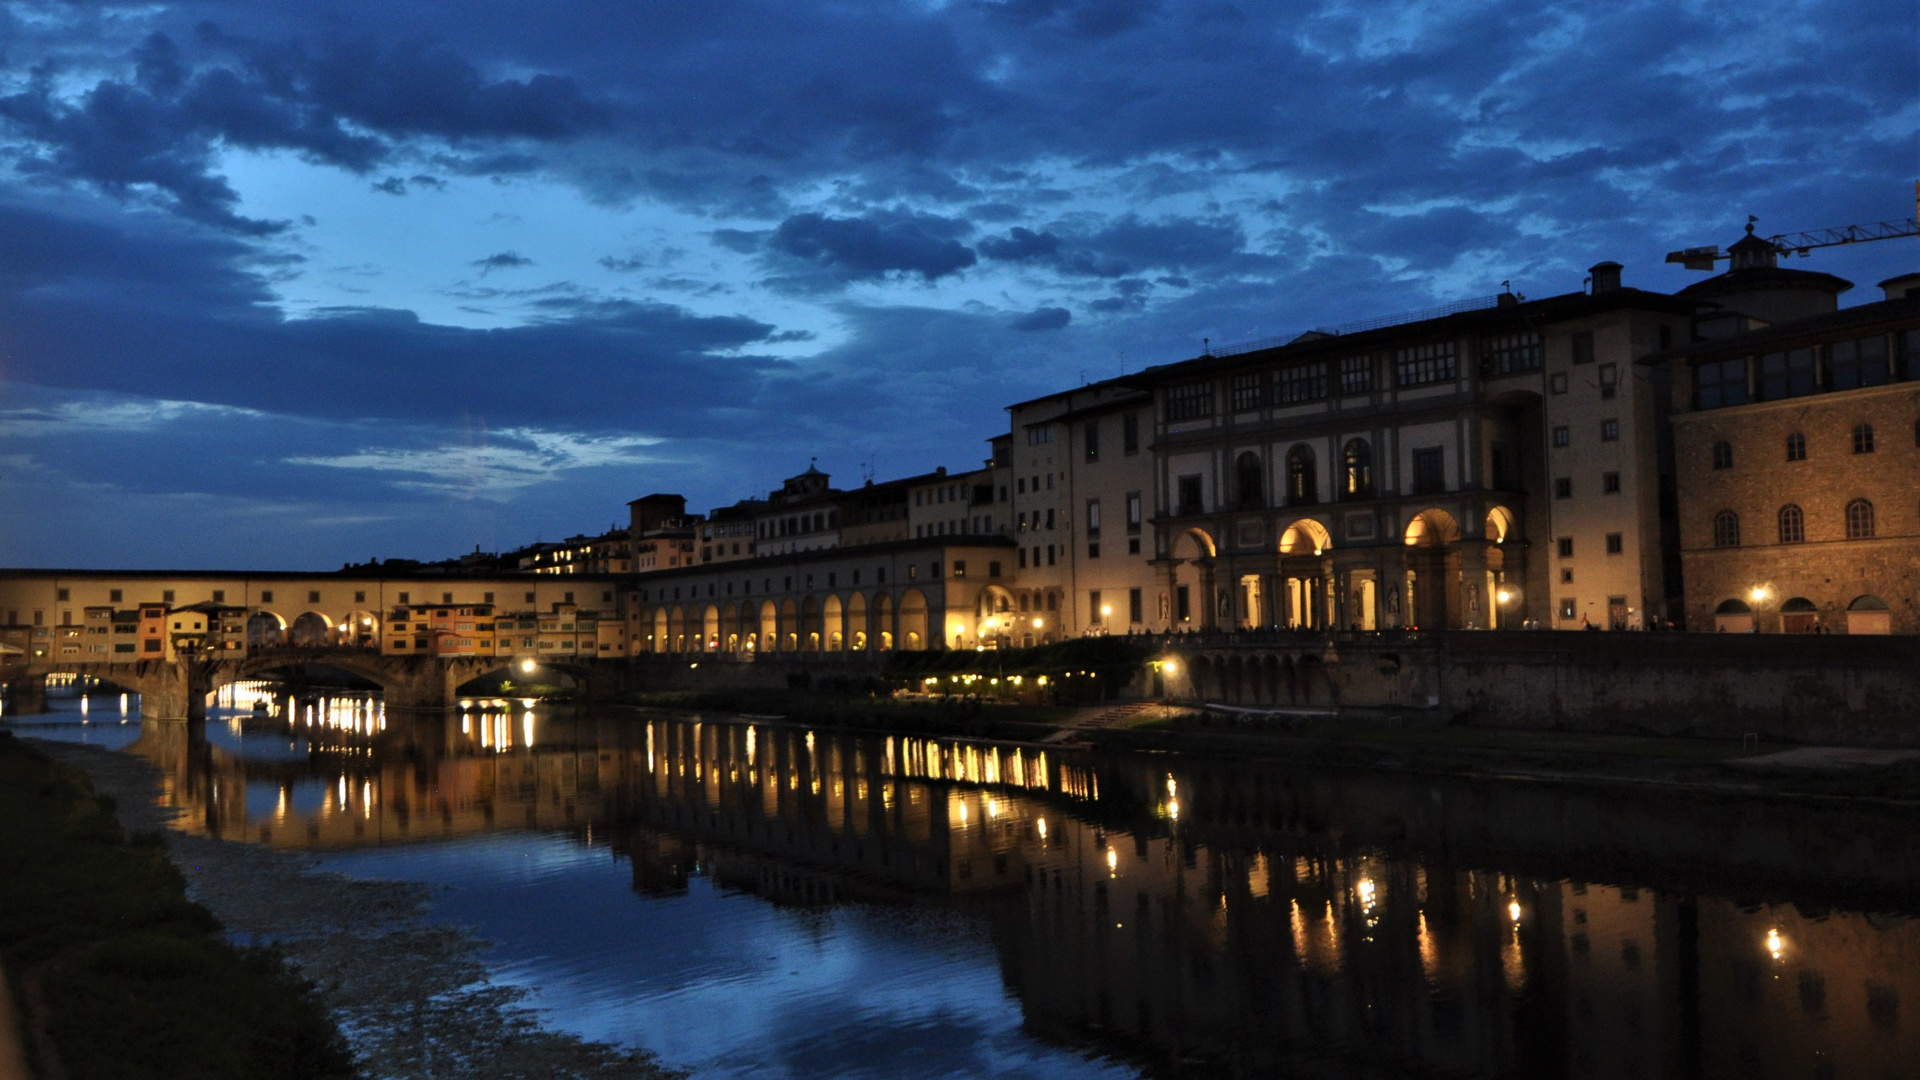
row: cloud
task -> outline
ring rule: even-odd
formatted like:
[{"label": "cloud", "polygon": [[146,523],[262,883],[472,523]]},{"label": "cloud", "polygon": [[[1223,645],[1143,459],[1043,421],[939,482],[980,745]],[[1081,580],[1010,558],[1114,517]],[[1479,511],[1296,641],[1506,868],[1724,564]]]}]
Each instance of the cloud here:
[{"label": "cloud", "polygon": [[814,273],[841,282],[876,280],[895,273],[917,275],[928,283],[976,264],[977,255],[954,238],[971,231],[964,221],[917,213],[877,212],[858,218],[832,218],[819,213],[802,213],[785,219],[767,241],[767,249],[781,257],[780,264],[810,278]]},{"label": "cloud", "polygon": [[564,471],[622,465],[656,464],[660,459],[637,451],[660,444],[661,438],[625,435],[599,437],[530,428],[508,428],[464,444],[415,447],[371,447],[344,454],[286,457],[286,464],[395,475],[392,485],[408,490],[505,501],[523,488],[551,482]]},{"label": "cloud", "polygon": [[534,265],[533,260],[514,251],[503,251],[476,260],[471,264],[480,269],[483,276],[494,270],[512,269]]},{"label": "cloud", "polygon": [[372,190],[392,195],[401,196],[407,195],[408,191],[405,180],[398,176],[390,176],[385,179],[370,185]]},{"label": "cloud", "polygon": [[1031,312],[1016,317],[1010,324],[1015,331],[1028,332],[1064,329],[1071,321],[1071,313],[1068,309],[1060,307],[1040,307]]}]

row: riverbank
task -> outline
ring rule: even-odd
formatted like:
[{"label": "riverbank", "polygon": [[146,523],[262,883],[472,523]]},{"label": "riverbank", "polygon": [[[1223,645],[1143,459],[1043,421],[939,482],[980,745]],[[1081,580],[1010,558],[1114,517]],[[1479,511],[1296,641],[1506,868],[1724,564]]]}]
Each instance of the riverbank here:
[{"label": "riverbank", "polygon": [[[522,1004],[523,991],[489,982],[483,956],[488,944],[462,929],[433,921],[428,888],[407,882],[358,880],[319,870],[304,856],[167,830],[168,814],[155,804],[157,772],[136,757],[71,744],[37,743],[35,749],[90,776],[95,790],[113,799],[125,829],[163,835],[165,844],[149,843],[146,849],[183,876],[186,896],[206,908],[234,941],[268,942],[308,981],[346,1037],[358,1074],[371,1078],[511,1078],[515,1080],[656,1080],[677,1075],[657,1066],[648,1056],[546,1030],[536,1012]],[[229,1073],[234,1076],[298,1076],[292,1071],[261,1069]],[[190,1075],[174,1069],[155,1076]]]},{"label": "riverbank", "polygon": [[126,830],[114,819],[112,794],[89,789],[85,776],[5,733],[0,733],[0,943],[13,996],[21,1003],[25,1051],[38,1075],[66,1080],[268,1076],[322,1080],[353,1076],[352,1058],[312,987],[305,985],[271,950],[237,947],[221,937],[219,925],[204,907],[188,900],[185,883],[154,833]]}]

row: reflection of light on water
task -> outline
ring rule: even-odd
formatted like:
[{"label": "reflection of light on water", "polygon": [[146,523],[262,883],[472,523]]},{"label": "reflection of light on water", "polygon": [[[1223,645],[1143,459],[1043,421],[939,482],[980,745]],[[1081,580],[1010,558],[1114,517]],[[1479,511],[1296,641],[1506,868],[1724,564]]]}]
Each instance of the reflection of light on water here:
[{"label": "reflection of light on water", "polygon": [[1522,915],[1522,910],[1521,906],[1517,901],[1509,902],[1508,909],[1508,913],[1512,921],[1516,923],[1520,922]]},{"label": "reflection of light on water", "polygon": [[1417,940],[1423,973],[1430,983],[1437,983],[1439,975],[1439,961],[1436,944],[1433,939],[1424,911],[1418,914]]},{"label": "reflection of light on water", "polygon": [[1785,942],[1777,928],[1771,928],[1766,935],[1765,946],[1767,951],[1773,960],[1782,961],[1785,947]]},{"label": "reflection of light on water", "polygon": [[1109,869],[1110,877],[1117,875],[1117,854],[1116,850],[1110,847],[1106,853],[1106,861]]},{"label": "reflection of light on water", "polygon": [[1047,839],[1048,828],[1046,819],[1042,817],[1037,819],[1037,830],[1039,838],[1043,841]]}]

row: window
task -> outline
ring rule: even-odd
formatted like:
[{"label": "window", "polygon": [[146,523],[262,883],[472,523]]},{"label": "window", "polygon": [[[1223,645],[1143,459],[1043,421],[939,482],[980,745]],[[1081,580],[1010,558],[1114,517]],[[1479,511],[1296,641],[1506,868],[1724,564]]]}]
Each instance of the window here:
[{"label": "window", "polygon": [[1139,449],[1139,418],[1137,413],[1130,412],[1123,416],[1123,453],[1127,455],[1137,454]]},{"label": "window", "polygon": [[225,590],[213,590],[211,596],[214,603],[225,603]]},{"label": "window", "polygon": [[1578,616],[1576,598],[1560,598],[1559,603],[1559,618],[1568,621],[1575,620]]},{"label": "window", "polygon": [[1242,510],[1262,508],[1265,504],[1264,473],[1259,457],[1249,450],[1240,454],[1236,460],[1235,469],[1237,507]]},{"label": "window", "polygon": [[1887,383],[1889,375],[1885,337],[1876,336],[1860,339],[1834,343],[1828,347],[1828,363],[1831,388],[1837,391]]},{"label": "window", "polygon": [[1048,508],[1046,511],[1045,527],[1049,530],[1055,529],[1055,508]]},{"label": "window", "polygon": [[1138,624],[1143,622],[1143,603],[1142,590],[1138,588],[1130,588],[1128,593],[1129,615],[1129,623]]},{"label": "window", "polygon": [[1099,425],[1097,420],[1090,420],[1085,423],[1083,431],[1083,450],[1085,463],[1093,463],[1099,461]]},{"label": "window", "polygon": [[162,590],[162,602],[170,604],[175,601],[175,590]]},{"label": "window", "polygon": [[1724,510],[1717,513],[1713,520],[1713,543],[1716,548],[1731,548],[1740,546],[1739,516],[1730,511]]},{"label": "window", "polygon": [[1559,537],[1556,541],[1558,557],[1563,558],[1572,558],[1574,554],[1574,541],[1572,537]]},{"label": "window", "polygon": [[[991,578],[1000,578],[1002,575],[1002,563],[996,560],[989,562],[988,575]],[[858,571],[854,571],[854,582],[858,585]]]},{"label": "window", "polygon": [[1786,438],[1786,461],[1802,461],[1806,460],[1807,453],[1804,433],[1791,433]]},{"label": "window", "polygon": [[1715,442],[1711,448],[1711,459],[1713,469],[1718,470],[1732,469],[1733,465],[1733,450],[1729,441],[1723,440]]},{"label": "window", "polygon": [[[398,595],[398,602],[403,605],[410,604],[410,593],[402,591]],[[271,602],[271,593],[263,593],[263,602]]]},{"label": "window", "polygon": [[1399,387],[1410,387],[1453,380],[1456,374],[1456,348],[1454,342],[1441,342],[1400,349],[1396,357],[1396,382]]},{"label": "window", "polygon": [[1028,445],[1033,446],[1048,444],[1053,441],[1053,430],[1051,424],[1042,424],[1033,426],[1028,429]]},{"label": "window", "polygon": [[1344,357],[1340,362],[1340,394],[1345,395],[1367,394],[1371,392],[1373,384],[1373,365],[1371,356]]},{"label": "window", "polygon": [[1699,364],[1695,369],[1696,407],[1702,410],[1746,404],[1748,400],[1747,375],[1748,361],[1744,358]]},{"label": "window", "polygon": [[1618,471],[1609,471],[1602,474],[1602,488],[1603,494],[1619,494],[1621,490],[1621,479]]},{"label": "window", "polygon": [[1602,442],[1617,441],[1619,437],[1619,420],[1610,418],[1602,420],[1600,436]]},{"label": "window", "polygon": [[1303,444],[1294,447],[1289,451],[1286,460],[1286,496],[1288,505],[1310,505],[1317,502],[1317,476],[1313,452],[1310,447]]},{"label": "window", "polygon": [[1126,497],[1127,529],[1128,533],[1134,533],[1140,530],[1142,522],[1142,500],[1139,492],[1129,492]]},{"label": "window", "polygon": [[1870,501],[1863,499],[1855,499],[1848,503],[1845,509],[1846,523],[1846,535],[1848,539],[1861,539],[1872,538],[1875,534],[1874,507]]},{"label": "window", "polygon": [[1553,446],[1557,448],[1563,448],[1570,445],[1570,427],[1563,425],[1553,428],[1552,435]]},{"label": "window", "polygon": [[[274,593],[270,590],[263,590],[261,594],[261,603],[274,603]],[[113,590],[111,594],[111,599],[116,602],[120,600],[120,590]],[[406,593],[401,593],[401,602],[406,602]]]},{"label": "window", "polygon": [[1089,595],[1089,623],[1095,626],[1104,625],[1102,603],[1102,594],[1100,590],[1090,590]]},{"label": "window", "polygon": [[1361,439],[1353,439],[1346,444],[1343,453],[1343,468],[1342,497],[1349,500],[1370,497],[1373,490],[1371,471],[1371,452],[1369,444]]},{"label": "window", "polygon": [[58,588],[56,592],[56,597],[58,602],[70,602],[70,589],[66,588]]},{"label": "window", "polygon": [[1568,477],[1560,477],[1554,479],[1554,498],[1559,499],[1571,499],[1573,491],[1572,479]]},{"label": "window", "polygon": [[[953,578],[964,578],[966,574],[966,562],[963,560],[955,560],[953,568]],[[833,579],[835,575],[829,574],[828,588],[834,587]]]},{"label": "window", "polygon": [[1481,371],[1483,375],[1496,375],[1539,370],[1542,364],[1542,343],[1539,333],[1528,331],[1484,338],[1481,343]]},{"label": "window", "polygon": [[1803,511],[1797,505],[1789,504],[1780,509],[1778,517],[1779,543],[1784,544],[1802,543],[1805,539]]},{"label": "window", "polygon": [[1862,423],[1855,426],[1852,431],[1853,454],[1865,454],[1874,452],[1874,431],[1871,424]]},{"label": "window", "polygon": [[1617,396],[1618,382],[1618,370],[1617,365],[1609,363],[1599,366],[1598,371],[1601,394],[1602,400],[1612,400]]},{"label": "window", "polygon": [[1595,357],[1594,346],[1594,337],[1592,331],[1579,331],[1572,335],[1571,342],[1572,364],[1584,364],[1593,362]]},{"label": "window", "polygon": [[1760,396],[1762,400],[1772,401],[1813,394],[1818,388],[1817,370],[1812,348],[1802,348],[1787,351],[1763,354],[1759,359]]},{"label": "window", "polygon": [[1566,394],[1568,390],[1568,381],[1566,373],[1553,373],[1549,379],[1549,389],[1552,394]]},{"label": "window", "polygon": [[[320,593],[316,590],[310,590],[308,593],[308,603],[320,603]],[[450,596],[448,598],[450,601]]]},{"label": "window", "polygon": [[1605,550],[1607,555],[1618,555],[1623,553],[1623,533],[1608,533],[1605,537]]},{"label": "window", "polygon": [[1231,408],[1236,412],[1261,408],[1264,403],[1262,391],[1266,381],[1264,373],[1253,372],[1236,375],[1231,380]]},{"label": "window", "polygon": [[1413,482],[1415,494],[1430,494],[1445,492],[1444,453],[1442,448],[1424,448],[1412,450]]},{"label": "window", "polygon": [[[524,601],[530,604],[535,602],[535,593],[531,591],[524,592]],[[406,601],[406,593],[401,594],[402,603]]]},{"label": "window", "polygon": [[1282,369],[1276,375],[1278,404],[1293,404],[1324,399],[1327,395],[1328,387],[1327,363],[1321,362]]},{"label": "window", "polygon": [[1087,500],[1086,509],[1086,533],[1089,538],[1096,538],[1100,535],[1101,523],[1101,507],[1099,499]]},{"label": "window", "polygon": [[1210,382],[1198,382],[1173,387],[1166,394],[1166,418],[1169,422],[1209,417],[1213,412],[1213,388]]},{"label": "window", "polygon": [[1178,477],[1177,486],[1177,513],[1182,516],[1196,515],[1203,512],[1202,501],[1202,478],[1196,475]]}]

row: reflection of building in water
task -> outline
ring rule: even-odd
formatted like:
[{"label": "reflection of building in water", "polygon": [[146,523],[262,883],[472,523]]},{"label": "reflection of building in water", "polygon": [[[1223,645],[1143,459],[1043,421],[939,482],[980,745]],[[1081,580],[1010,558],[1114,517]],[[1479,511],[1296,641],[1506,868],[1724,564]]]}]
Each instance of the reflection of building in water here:
[{"label": "reflection of building in water", "polygon": [[[696,874],[785,903],[947,900],[990,919],[1003,972],[1033,1030],[1215,1075],[1703,1076],[1882,1077],[1884,1064],[1920,1060],[1920,923],[1848,912],[1713,899],[1766,879],[1796,883],[1787,895],[1835,898],[1862,882],[1870,895],[1917,857],[1910,830],[1872,816],[1734,802],[1673,804],[1567,789],[1299,772],[1271,766],[1122,757],[900,737],[823,735],[782,727],[672,721],[526,721],[523,709],[387,725],[340,703],[303,728],[319,750],[287,765],[248,760],[186,740],[190,725],[148,724],[142,748],[172,764],[169,793],[207,832],[294,847],[386,843],[500,829],[589,830],[632,859],[635,889],[670,896]],[[1565,880],[1607,865],[1613,885]]]},{"label": "reflection of building in water", "polygon": [[635,772],[622,817],[643,827],[615,841],[634,857],[636,886],[646,891],[680,888],[695,862],[721,882],[795,902],[825,902],[852,891],[881,893],[903,889],[963,893],[1021,884],[1032,879],[1031,860],[1044,851],[1044,809],[1014,794],[1092,786],[1083,766],[1061,764],[1042,750],[908,737],[824,738],[796,729],[655,721],[646,727],[644,768]]}]

